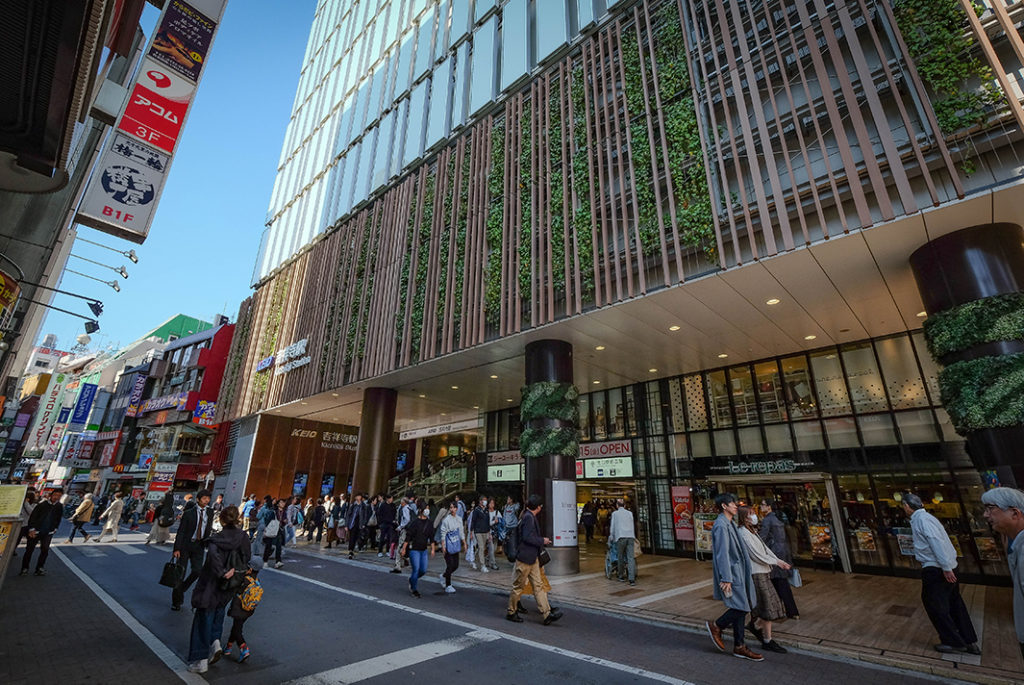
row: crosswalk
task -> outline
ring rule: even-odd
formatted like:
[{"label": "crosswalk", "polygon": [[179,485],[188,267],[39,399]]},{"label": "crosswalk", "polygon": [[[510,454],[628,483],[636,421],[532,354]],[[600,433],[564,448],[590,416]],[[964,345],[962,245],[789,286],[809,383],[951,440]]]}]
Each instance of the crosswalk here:
[{"label": "crosswalk", "polygon": [[110,556],[108,550],[116,550],[127,555],[140,555],[146,553],[145,549],[140,549],[139,547],[121,543],[103,543],[97,544],[85,543],[80,546],[73,548],[84,556],[90,558],[97,558]]}]

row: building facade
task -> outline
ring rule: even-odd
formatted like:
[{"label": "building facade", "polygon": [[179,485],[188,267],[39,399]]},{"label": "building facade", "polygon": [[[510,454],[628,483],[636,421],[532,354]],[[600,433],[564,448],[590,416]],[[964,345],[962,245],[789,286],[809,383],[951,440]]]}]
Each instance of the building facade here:
[{"label": "building facade", "polygon": [[[979,8],[952,0],[723,4],[690,0],[393,2],[322,2],[318,7],[255,271],[255,293],[243,303],[218,409],[226,419],[267,414],[361,426],[354,477],[357,487],[378,487],[379,469],[359,470],[397,444],[375,436],[480,418],[479,442],[487,446],[477,471],[487,482],[489,466],[516,465],[517,436],[540,436],[537,420],[514,411],[538,382],[575,383],[587,404],[561,424],[578,438],[540,477],[530,456],[518,476],[527,486],[562,478],[575,460],[578,498],[628,492],[637,503],[647,547],[699,554],[700,526],[678,539],[676,507],[695,525],[712,492],[733,488],[749,500],[772,493],[790,508],[810,559],[891,573],[906,567],[897,489],[926,493],[963,553],[968,574],[985,579],[1004,576],[1001,543],[985,533],[975,505],[978,486],[1019,481],[1020,466],[998,448],[1024,423],[1019,407],[1001,411],[978,378],[995,379],[1002,392],[1020,361],[1020,333],[991,323],[999,306],[1019,317],[1024,274],[1020,235],[1022,111],[1018,78],[1024,46],[1014,27],[1022,8],[994,0]],[[533,356],[529,347],[547,339],[570,344]]]}]

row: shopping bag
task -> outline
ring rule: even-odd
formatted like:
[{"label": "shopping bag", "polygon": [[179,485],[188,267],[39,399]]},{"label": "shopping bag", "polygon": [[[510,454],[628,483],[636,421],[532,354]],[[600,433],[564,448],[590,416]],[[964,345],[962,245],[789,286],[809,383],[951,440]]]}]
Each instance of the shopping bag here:
[{"label": "shopping bag", "polygon": [[792,566],[789,578],[789,582],[792,587],[800,588],[803,584],[801,576],[798,567]]},{"label": "shopping bag", "polygon": [[172,561],[165,563],[159,582],[161,585],[172,588],[176,587],[182,582],[184,574],[184,569],[179,566],[173,558]]}]

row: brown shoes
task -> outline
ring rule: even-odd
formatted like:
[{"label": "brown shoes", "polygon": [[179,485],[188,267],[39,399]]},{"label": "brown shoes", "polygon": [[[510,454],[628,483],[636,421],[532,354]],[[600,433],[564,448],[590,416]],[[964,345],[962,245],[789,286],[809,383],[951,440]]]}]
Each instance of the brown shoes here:
[{"label": "brown shoes", "polygon": [[733,655],[739,658],[747,659],[753,661],[763,661],[764,657],[762,655],[752,651],[745,645],[741,645],[734,648]]},{"label": "brown shoes", "polygon": [[706,621],[706,626],[713,643],[718,650],[722,652],[727,651],[722,637],[722,631],[714,622]]}]

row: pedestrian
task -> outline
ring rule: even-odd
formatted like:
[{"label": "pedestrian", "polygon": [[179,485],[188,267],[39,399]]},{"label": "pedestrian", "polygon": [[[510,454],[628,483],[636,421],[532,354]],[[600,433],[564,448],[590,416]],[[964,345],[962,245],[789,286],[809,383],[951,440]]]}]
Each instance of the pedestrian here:
[{"label": "pedestrian", "polygon": [[1024,492],[1013,488],[999,487],[985,492],[981,498],[984,508],[984,517],[996,532],[1007,537],[1007,559],[1013,586],[1013,610],[1015,631],[1022,655],[1024,657],[1024,536],[1019,535],[1024,529]]},{"label": "pedestrian", "polygon": [[258,579],[258,574],[264,566],[262,559],[258,557],[251,557],[248,563],[248,569],[240,591],[232,599],[226,615],[233,619],[228,642],[224,651],[224,656],[231,656],[233,645],[238,645],[239,649],[237,660],[240,664],[250,657],[250,650],[243,633],[244,624],[252,615],[263,596],[263,589]]},{"label": "pedestrian", "polygon": [[519,503],[514,501],[511,496],[507,496],[505,505],[503,509],[504,525],[505,530],[504,551],[506,557],[510,563],[514,563],[518,544],[519,530],[520,521],[519,514],[521,508]]},{"label": "pedestrian", "polygon": [[457,516],[460,521],[464,521],[466,514],[466,507],[459,494],[457,492],[454,496],[454,500],[456,504],[457,510]]},{"label": "pedestrian", "polygon": [[301,527],[303,519],[300,504],[301,498],[294,496],[287,499],[285,519],[286,523],[285,530],[285,539],[284,543],[286,546],[290,544],[294,545],[297,537],[297,530]]},{"label": "pedestrian", "polygon": [[602,499],[598,505],[597,514],[598,529],[601,537],[607,539],[609,532],[609,526],[610,512],[607,501]]},{"label": "pedestrian", "polygon": [[364,494],[360,493],[355,493],[354,502],[349,506],[347,512],[346,525],[348,529],[349,543],[349,547],[348,558],[353,560],[355,551],[359,548],[362,538],[366,533],[365,529],[368,523],[371,514],[369,505],[365,500]]},{"label": "pedestrian", "polygon": [[380,494],[375,494],[369,504],[369,517],[366,524],[363,546],[372,549],[377,548],[377,540],[379,525],[378,512],[383,499]]},{"label": "pedestrian", "polygon": [[103,494],[94,507],[93,518],[91,522],[93,526],[99,524],[101,514],[106,510],[109,502],[109,494]]},{"label": "pedestrian", "polygon": [[392,493],[387,493],[384,497],[382,502],[379,506],[377,512],[379,531],[378,557],[383,557],[386,549],[390,555],[389,547],[394,538],[396,511]]},{"label": "pedestrian", "polygon": [[629,586],[636,586],[635,537],[635,527],[633,513],[626,509],[624,500],[620,498],[616,500],[616,509],[610,517],[609,540],[609,545],[615,545],[617,557],[617,573],[619,582],[625,582],[628,573]]},{"label": "pedestrian", "polygon": [[224,494],[218,494],[214,502],[209,506],[212,512],[213,526],[213,531],[218,532],[221,530],[219,518],[219,514],[225,507],[224,498]]},{"label": "pedestrian", "polygon": [[19,576],[27,576],[32,555],[36,546],[40,547],[40,554],[36,564],[35,576],[46,576],[45,566],[52,538],[63,518],[63,507],[59,501],[63,493],[63,488],[58,487],[51,490],[49,494],[33,509],[27,524],[27,541],[21,569]]},{"label": "pedestrian", "polygon": [[406,538],[401,554],[408,555],[412,567],[409,581],[410,593],[413,597],[420,598],[421,596],[418,590],[418,580],[427,572],[428,559],[427,552],[428,546],[430,558],[434,556],[435,546],[433,539],[434,532],[432,524],[428,517],[429,509],[421,497],[417,502],[417,517],[407,525]]},{"label": "pedestrian", "polygon": [[585,531],[585,539],[588,544],[592,542],[595,526],[597,521],[596,506],[593,500],[584,504],[581,514],[580,522],[583,526]]},{"label": "pedestrian", "polygon": [[168,541],[170,534],[170,529],[175,520],[175,514],[173,502],[173,494],[167,491],[161,503],[156,509],[153,524],[145,542],[146,546],[154,541],[158,544],[164,544]]},{"label": "pedestrian", "polygon": [[[178,530],[175,537],[173,548],[173,556],[181,570],[182,579],[172,590],[171,610],[180,612],[184,599],[185,592],[199,577],[204,564],[204,556],[212,531],[212,518],[209,506],[211,497],[209,491],[203,490],[198,493],[196,505],[184,510]],[[185,576],[186,568],[191,572]]]},{"label": "pedestrian", "polygon": [[255,528],[252,524],[253,523],[252,516],[256,507],[256,498],[254,494],[251,494],[244,498],[240,508],[240,512],[242,531],[246,532],[251,541]]},{"label": "pedestrian", "polygon": [[792,566],[778,558],[756,533],[752,508],[743,505],[737,509],[736,519],[740,536],[750,560],[756,600],[751,612],[751,620],[746,627],[756,637],[760,640],[762,648],[778,653],[787,653],[786,649],[777,643],[772,636],[772,622],[785,619],[785,608],[772,583],[769,574],[773,567],[788,571]]},{"label": "pedestrian", "polygon": [[116,492],[106,510],[101,514],[100,519],[106,522],[99,536],[94,539],[96,543],[102,542],[104,536],[109,533],[112,535],[113,542],[117,542],[117,537],[124,505],[122,493]]},{"label": "pedestrian", "polygon": [[137,531],[139,528],[139,518],[144,514],[146,506],[145,500],[141,497],[134,499],[134,504],[130,512],[129,517],[130,531]]},{"label": "pedestrian", "polygon": [[318,498],[310,514],[306,536],[307,542],[312,541],[315,531],[315,544],[320,545],[322,538],[324,525],[327,515],[322,498]]},{"label": "pedestrian", "polygon": [[[777,503],[772,499],[764,499],[761,504],[761,512],[762,516],[759,536],[773,553],[781,560],[792,566],[793,560],[790,546],[786,534],[784,525],[776,513]],[[772,566],[770,573],[770,580],[785,608],[787,618],[799,620],[800,616],[793,594],[790,579],[793,573],[792,567],[787,571],[778,566]]]},{"label": "pedestrian", "polygon": [[[223,654],[220,640],[223,630],[223,621],[226,610],[234,594],[241,585],[241,581],[231,582],[235,575],[244,573],[251,558],[251,544],[246,533],[238,528],[240,513],[236,506],[228,506],[223,509],[220,515],[222,530],[209,538],[207,555],[191,598],[191,605],[195,610],[191,629],[188,660],[188,671],[195,673],[206,673],[209,663],[215,663]],[[197,507],[183,514],[183,527],[194,518],[193,512],[198,512],[200,522],[208,520],[212,513],[208,507],[209,495],[204,491],[199,494]]]},{"label": "pedestrian", "polygon": [[491,564],[490,568],[493,570],[499,570],[495,560],[499,542],[503,539],[504,535],[503,516],[497,509],[496,501],[493,497],[488,499],[487,510],[490,528],[489,547],[488,553]]},{"label": "pedestrian", "polygon": [[539,610],[543,618],[543,625],[549,625],[563,616],[560,611],[554,610],[549,606],[544,581],[541,574],[540,557],[545,545],[551,545],[551,540],[541,535],[538,518],[543,506],[543,499],[535,493],[530,495],[520,523],[520,539],[513,574],[513,580],[506,615],[507,620],[515,622],[524,621],[519,614],[520,602],[527,580],[532,585]]},{"label": "pedestrian", "polygon": [[303,526],[302,531],[305,535],[308,542],[311,537],[311,533],[313,529],[313,516],[316,504],[313,498],[308,498],[303,510]]},{"label": "pedestrian", "polygon": [[79,504],[71,518],[72,528],[68,538],[67,543],[72,543],[76,533],[80,531],[83,537],[83,542],[87,542],[90,536],[83,528],[86,523],[90,521],[94,509],[93,494],[88,492],[80,504]]},{"label": "pedestrian", "polygon": [[17,556],[17,546],[23,539],[27,540],[28,535],[28,522],[34,509],[38,503],[38,499],[36,489],[30,486],[26,488],[26,493],[22,504],[21,511],[22,526],[19,532],[18,539],[15,544],[15,550],[11,556]]},{"label": "pedestrian", "polygon": [[441,582],[445,587],[445,593],[452,593],[456,591],[452,583],[452,576],[459,566],[459,561],[465,541],[465,534],[462,524],[457,515],[457,504],[453,501],[448,508],[447,513],[441,522],[439,528],[443,554],[446,566],[445,570],[440,576]]},{"label": "pedestrian", "polygon": [[339,498],[336,508],[338,514],[336,522],[337,527],[335,532],[339,545],[347,542],[348,528],[348,512],[351,505],[346,494],[342,494]]},{"label": "pedestrian", "polygon": [[390,573],[400,573],[403,566],[408,565],[409,561],[404,556],[401,552],[407,537],[407,533],[406,528],[417,515],[417,509],[415,501],[413,499],[414,496],[411,491],[402,500],[403,504],[399,512],[399,523],[396,530],[398,536],[395,545],[395,555],[394,557],[395,565]]},{"label": "pedestrian", "polygon": [[902,497],[903,509],[910,518],[910,526],[912,531],[914,556],[922,566],[922,587],[921,598],[927,614],[938,634],[940,642],[933,647],[940,653],[966,652],[980,655],[976,633],[966,606],[962,598],[955,570],[957,566],[956,552],[944,527],[935,517],[926,511],[920,497],[907,491]]},{"label": "pedestrian", "polygon": [[497,567],[493,557],[493,549],[490,560],[487,558],[488,542],[490,535],[490,518],[487,512],[487,499],[481,496],[477,505],[470,514],[467,524],[468,531],[472,534],[476,551],[476,559],[471,562],[473,570],[477,570],[479,565],[479,570],[483,573],[488,573],[491,566]]},{"label": "pedestrian", "polygon": [[744,636],[746,613],[750,611],[756,598],[750,560],[742,543],[734,519],[738,509],[738,501],[735,495],[721,492],[714,500],[715,506],[719,513],[712,528],[714,598],[723,602],[726,607],[725,613],[714,621],[707,621],[706,626],[715,647],[723,652],[727,651],[722,635],[724,628],[732,627],[734,644],[733,655],[737,657],[761,662],[764,656],[751,650],[745,645]]},{"label": "pedestrian", "polygon": [[257,534],[263,545],[262,556],[264,563],[268,562],[273,553],[275,559],[275,568],[283,567],[282,556],[282,548],[284,540],[285,512],[284,500],[275,500],[268,494],[264,499],[264,504],[259,513],[259,526]]}]

